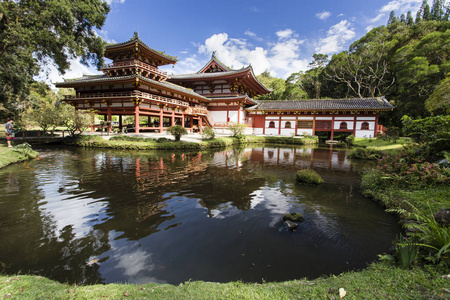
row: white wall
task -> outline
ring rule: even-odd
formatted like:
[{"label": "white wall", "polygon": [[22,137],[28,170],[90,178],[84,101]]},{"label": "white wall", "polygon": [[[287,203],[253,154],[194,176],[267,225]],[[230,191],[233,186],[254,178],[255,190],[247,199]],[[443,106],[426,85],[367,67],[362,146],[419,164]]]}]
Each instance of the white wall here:
[{"label": "white wall", "polygon": [[227,122],[227,112],[225,111],[209,111],[210,116],[211,116],[214,121],[214,122],[223,123]]}]

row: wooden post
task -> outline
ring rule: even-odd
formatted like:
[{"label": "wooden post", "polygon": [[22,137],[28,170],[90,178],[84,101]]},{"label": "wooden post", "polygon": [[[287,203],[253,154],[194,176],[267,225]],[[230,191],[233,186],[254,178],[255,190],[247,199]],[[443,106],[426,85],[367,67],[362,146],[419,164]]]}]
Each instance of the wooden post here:
[{"label": "wooden post", "polygon": [[135,109],[135,133],[139,133],[139,114],[140,116],[139,111],[140,113],[139,109],[139,106],[140,105],[136,104]]},{"label": "wooden post", "polygon": [[162,133],[163,131],[163,107],[160,106],[160,122],[159,127],[160,125],[160,131],[158,132]]},{"label": "wooden post", "polygon": [[279,117],[279,131],[278,135],[281,135],[281,114]]},{"label": "wooden post", "polygon": [[199,125],[198,124],[199,128],[199,132],[202,133],[202,119],[199,115],[199,119],[198,123]]},{"label": "wooden post", "polygon": [[332,120],[331,125],[332,126],[331,131],[331,140],[333,140],[334,136],[334,116],[332,116]]}]

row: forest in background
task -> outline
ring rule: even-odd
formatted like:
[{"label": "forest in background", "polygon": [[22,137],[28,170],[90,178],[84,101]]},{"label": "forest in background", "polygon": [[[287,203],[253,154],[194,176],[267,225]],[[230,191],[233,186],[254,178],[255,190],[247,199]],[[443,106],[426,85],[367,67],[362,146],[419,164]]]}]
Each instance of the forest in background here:
[{"label": "forest in background", "polygon": [[411,13],[397,17],[392,11],[387,25],[374,28],[363,37],[351,44],[348,50],[334,55],[330,58],[322,54],[314,54],[308,71],[291,74],[286,80],[272,77],[267,70],[257,77],[262,83],[272,90],[272,94],[259,97],[258,100],[282,100],[374,97],[385,96],[395,107],[394,111],[381,114],[381,123],[388,126],[401,126],[401,117],[405,114],[417,119],[433,115],[448,115],[450,111],[450,23],[449,18],[450,8],[441,0],[434,0],[432,6],[425,0],[414,18]]}]

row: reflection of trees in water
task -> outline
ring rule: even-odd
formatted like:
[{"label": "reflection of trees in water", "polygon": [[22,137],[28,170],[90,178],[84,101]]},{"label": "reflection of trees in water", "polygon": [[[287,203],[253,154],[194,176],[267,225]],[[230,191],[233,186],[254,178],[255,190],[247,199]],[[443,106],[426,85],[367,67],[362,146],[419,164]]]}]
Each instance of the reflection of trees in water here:
[{"label": "reflection of trees in water", "polygon": [[[91,256],[97,255],[109,249],[108,240],[102,232],[92,230],[82,237],[76,237],[71,226],[67,226],[59,231],[51,211],[44,208],[47,200],[44,192],[40,187],[46,184],[38,177],[42,176],[39,162],[29,162],[8,168],[8,173],[0,172],[0,181],[4,182],[5,177],[13,180],[15,185],[15,191],[2,194],[9,199],[0,202],[0,257],[1,263],[4,267],[0,272],[13,273],[39,274],[54,279],[65,282],[94,283],[102,281],[96,264],[87,268],[86,264]],[[8,189],[8,185],[2,188]],[[55,164],[61,163],[51,161]]]}]

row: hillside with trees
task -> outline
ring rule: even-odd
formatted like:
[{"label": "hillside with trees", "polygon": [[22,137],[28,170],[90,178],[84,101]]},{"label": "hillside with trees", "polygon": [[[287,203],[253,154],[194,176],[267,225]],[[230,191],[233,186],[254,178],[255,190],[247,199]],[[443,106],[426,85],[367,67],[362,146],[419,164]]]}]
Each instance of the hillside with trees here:
[{"label": "hillside with trees", "polygon": [[259,100],[269,99],[342,98],[386,96],[396,108],[393,112],[385,114],[382,122],[387,125],[400,125],[400,118],[406,114],[416,118],[440,114],[449,114],[450,110],[449,96],[450,48],[450,34],[449,7],[445,7],[445,1],[435,0],[431,6],[424,0],[414,20],[411,12],[398,18],[391,12],[388,24],[373,29],[351,45],[347,51],[333,55],[329,61],[327,56],[322,54],[314,54],[309,71],[294,73],[285,80],[273,78],[266,72],[257,78],[274,90],[272,95],[259,98]]}]

